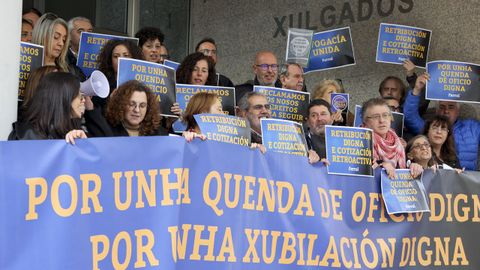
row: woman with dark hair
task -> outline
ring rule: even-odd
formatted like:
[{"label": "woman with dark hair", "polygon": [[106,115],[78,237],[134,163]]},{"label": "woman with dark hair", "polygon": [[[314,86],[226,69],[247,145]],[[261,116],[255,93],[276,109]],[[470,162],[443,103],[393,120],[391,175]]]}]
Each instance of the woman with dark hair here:
[{"label": "woman with dark hair", "polygon": [[407,144],[405,149],[407,154],[408,159],[410,162],[414,162],[420,165],[424,169],[435,167],[436,163],[432,156],[432,148],[429,142],[427,137],[423,135],[417,135],[410,140]]},{"label": "woman with dark hair", "polygon": [[203,53],[197,52],[189,55],[184,59],[178,68],[176,72],[176,82],[182,84],[205,85],[216,85],[216,73],[213,61],[210,57],[206,56]]},{"label": "woman with dark hair", "polygon": [[81,129],[81,118],[85,109],[85,100],[83,96],[80,92],[80,84],[77,78],[73,75],[69,73],[59,72],[53,72],[44,76],[41,80],[32,98],[26,111],[22,122],[17,122],[13,124],[13,130],[9,136],[9,140],[55,139],[61,139],[66,138],[67,142],[71,142],[75,138],[86,138],[86,134]]},{"label": "woman with dark hair", "polygon": [[193,138],[198,137],[202,139],[206,138],[201,132],[198,125],[195,120],[194,115],[199,114],[205,113],[216,114],[223,114],[222,104],[219,98],[216,94],[210,93],[202,92],[196,94],[190,99],[188,103],[185,111],[182,116],[182,121],[187,127],[187,131],[183,132],[183,136],[189,141],[193,140]]},{"label": "woman with dark hair", "polygon": [[87,100],[86,104],[87,110],[85,115],[86,125],[89,132],[92,136],[97,137],[126,136],[141,136],[168,135],[168,132],[160,126],[160,122],[159,105],[153,92],[146,86],[140,82],[132,80],[119,86],[111,96],[107,104],[105,118],[102,114],[99,108],[94,108],[93,103]]},{"label": "woman with dark hair", "polygon": [[[363,126],[364,126],[373,130],[373,150],[375,163],[374,163],[373,167],[382,166],[386,171],[390,178],[395,178],[395,168],[405,169],[406,166],[405,150],[400,139],[391,127],[391,125],[393,118],[390,109],[385,101],[380,98],[374,98],[365,102],[362,107]],[[423,172],[423,168],[414,162],[410,167],[411,173],[414,178]]]},{"label": "woman with dark hair", "polygon": [[432,147],[433,153],[433,157],[436,163],[446,165],[452,168],[460,169],[460,165],[456,153],[455,146],[453,136],[453,132],[452,127],[448,120],[445,116],[436,115],[429,119],[425,122],[424,129],[422,134],[428,137],[428,141]]},{"label": "woman with dark hair", "polygon": [[[102,72],[107,78],[109,82],[110,88],[110,94],[117,86],[118,58],[122,57],[124,58],[143,59],[142,53],[139,47],[131,41],[127,40],[109,40],[105,45],[101,51],[97,60],[98,66],[98,70]],[[102,108],[104,111],[108,98],[101,98],[96,96],[91,99],[96,106]]]},{"label": "woman with dark hair", "polygon": [[55,66],[43,66],[34,70],[30,75],[28,79],[26,84],[25,91],[22,96],[21,95],[22,100],[19,104],[18,109],[18,113],[17,117],[18,121],[22,121],[24,115],[29,105],[32,101],[33,96],[38,86],[41,79],[47,74],[54,72],[58,72],[59,68]]},{"label": "woman with dark hair", "polygon": [[159,28],[153,27],[144,27],[138,31],[134,36],[139,39],[139,46],[142,50],[143,55],[146,61],[154,62],[159,63],[163,62],[160,57],[161,48],[164,41],[164,35]]}]

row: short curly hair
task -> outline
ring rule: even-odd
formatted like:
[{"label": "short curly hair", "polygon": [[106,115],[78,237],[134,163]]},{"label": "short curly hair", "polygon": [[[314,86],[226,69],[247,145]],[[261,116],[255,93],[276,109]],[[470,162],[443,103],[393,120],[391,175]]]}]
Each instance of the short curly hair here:
[{"label": "short curly hair", "polygon": [[131,55],[133,59],[138,59],[143,60],[143,55],[141,50],[136,44],[129,40],[109,40],[102,49],[100,53],[97,61],[98,65],[98,70],[105,74],[111,84],[115,82],[116,85],[116,77],[114,71],[112,61],[112,57],[113,51],[118,45],[123,45],[127,48]]},{"label": "short curly hair", "polygon": [[187,56],[182,62],[178,68],[176,72],[176,83],[189,84],[194,69],[197,62],[203,60],[207,61],[208,65],[208,70],[209,74],[205,85],[216,85],[216,75],[215,66],[211,57],[205,55],[199,52],[195,52]]},{"label": "short curly hair", "polygon": [[135,37],[139,39],[139,47],[142,47],[144,43],[150,40],[153,40],[158,39],[163,46],[164,41],[164,37],[165,37],[163,33],[159,28],[153,27],[142,27],[135,35]]},{"label": "short curly hair", "polygon": [[121,124],[125,121],[125,114],[128,110],[130,99],[134,91],[145,92],[147,97],[147,110],[144,118],[140,125],[139,132],[139,136],[154,135],[160,126],[160,113],[159,104],[154,93],[146,86],[142,83],[135,80],[131,80],[124,83],[118,87],[113,95],[111,95],[107,107],[105,116],[108,122],[113,126],[117,126]]}]

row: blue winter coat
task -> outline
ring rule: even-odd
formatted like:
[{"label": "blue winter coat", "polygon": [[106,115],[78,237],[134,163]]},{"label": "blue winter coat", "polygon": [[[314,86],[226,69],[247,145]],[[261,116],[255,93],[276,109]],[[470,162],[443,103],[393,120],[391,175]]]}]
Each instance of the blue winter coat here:
[{"label": "blue winter coat", "polygon": [[[480,121],[472,119],[457,119],[453,126],[453,132],[457,155],[461,166],[466,168],[466,170],[477,170],[477,160],[480,141]],[[404,110],[405,124],[410,131],[415,135],[420,133],[423,129],[425,121],[420,116],[418,110],[420,100],[420,96],[414,96],[411,90],[409,90],[404,105]]]}]

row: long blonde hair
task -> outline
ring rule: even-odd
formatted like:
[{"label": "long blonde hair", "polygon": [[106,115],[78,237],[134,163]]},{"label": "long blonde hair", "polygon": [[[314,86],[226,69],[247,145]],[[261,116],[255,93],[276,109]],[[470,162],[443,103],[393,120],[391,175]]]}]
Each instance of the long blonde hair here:
[{"label": "long blonde hair", "polygon": [[68,64],[66,58],[68,48],[70,41],[70,34],[68,30],[68,25],[63,19],[52,13],[46,13],[42,15],[36,23],[32,33],[32,43],[44,46],[44,55],[51,54],[53,43],[54,36],[55,32],[54,29],[57,24],[64,26],[66,31],[66,39],[62,51],[59,56],[55,60],[56,65],[62,70],[60,71],[69,72]]},{"label": "long blonde hair", "polygon": [[313,91],[312,97],[312,101],[314,99],[322,99],[323,95],[324,97],[325,92],[330,85],[334,86],[336,88],[336,92],[339,93],[343,93],[345,92],[343,88],[337,80],[331,79],[324,79],[317,85]]}]

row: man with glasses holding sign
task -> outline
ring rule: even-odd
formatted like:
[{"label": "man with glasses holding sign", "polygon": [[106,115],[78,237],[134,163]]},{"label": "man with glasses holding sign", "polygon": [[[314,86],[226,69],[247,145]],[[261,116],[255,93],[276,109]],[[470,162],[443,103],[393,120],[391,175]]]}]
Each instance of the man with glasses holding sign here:
[{"label": "man with glasses holding sign", "polygon": [[253,72],[255,73],[255,77],[253,81],[248,81],[241,85],[236,85],[236,100],[240,100],[247,92],[252,92],[254,85],[268,86],[273,87],[282,88],[282,84],[278,79],[278,74],[279,66],[276,57],[273,52],[269,51],[261,51],[256,54],[255,61],[253,65]]}]

